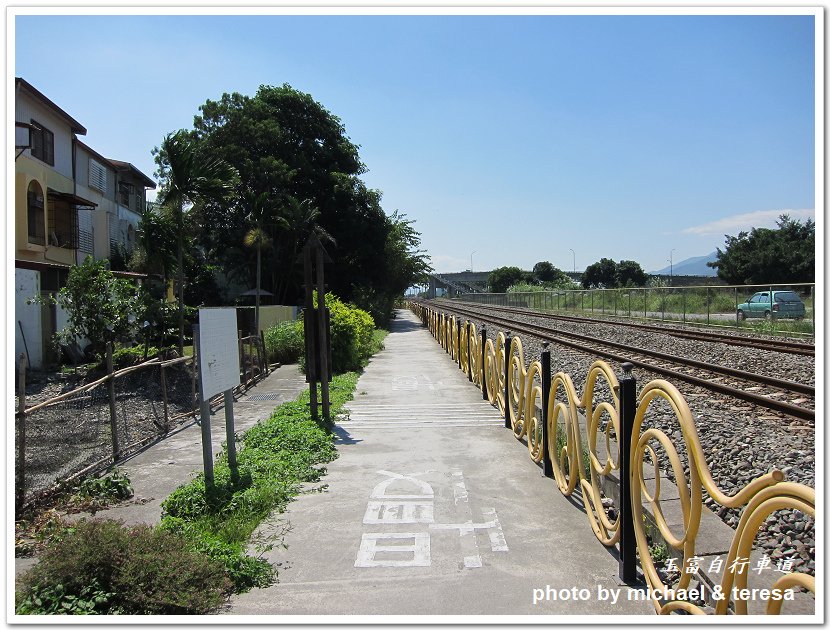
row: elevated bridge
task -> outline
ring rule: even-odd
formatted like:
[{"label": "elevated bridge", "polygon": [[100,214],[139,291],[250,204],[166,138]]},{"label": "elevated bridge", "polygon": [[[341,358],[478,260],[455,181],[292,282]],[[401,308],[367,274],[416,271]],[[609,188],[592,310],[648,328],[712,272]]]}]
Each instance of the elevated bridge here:
[{"label": "elevated bridge", "polygon": [[429,274],[429,286],[427,298],[433,298],[442,296],[453,297],[467,293],[481,293],[486,292],[490,271],[474,272],[470,271],[447,273],[435,273]]},{"label": "elevated bridge", "polygon": [[[437,297],[455,297],[463,294],[488,292],[488,280],[490,271],[475,272],[467,270],[467,271],[447,273],[435,273],[429,274],[429,286],[426,298],[431,299]],[[571,279],[578,283],[582,277],[582,272],[565,272]]]}]

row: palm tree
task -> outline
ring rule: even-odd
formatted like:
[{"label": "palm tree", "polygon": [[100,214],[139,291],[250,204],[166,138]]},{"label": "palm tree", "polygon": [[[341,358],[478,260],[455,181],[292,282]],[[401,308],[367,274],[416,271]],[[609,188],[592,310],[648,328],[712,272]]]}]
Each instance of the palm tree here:
[{"label": "palm tree", "polygon": [[183,263],[185,207],[210,201],[220,201],[226,199],[234,189],[238,178],[237,170],[222,159],[203,155],[198,152],[193,137],[183,130],[166,135],[160,149],[161,157],[166,163],[162,170],[166,179],[159,201],[173,210],[177,233],[177,249],[179,320],[179,349],[180,357],[184,355],[184,267]]},{"label": "palm tree", "polygon": [[158,272],[162,278],[162,282],[166,287],[170,271],[176,267],[176,229],[170,212],[154,203],[148,201],[142,213],[138,228],[138,243],[142,257],[142,272]]},{"label": "palm tree", "polygon": [[245,234],[243,242],[246,247],[255,248],[257,255],[256,280],[255,332],[259,334],[260,310],[261,272],[261,251],[270,247],[274,240],[265,230],[270,218],[275,226],[288,229],[288,222],[282,217],[269,217],[269,196],[267,192],[263,192],[258,195],[249,192],[245,196],[244,201],[248,209],[248,221],[253,222],[253,227]]},{"label": "palm tree", "polygon": [[323,228],[317,223],[321,214],[318,208],[314,207],[309,199],[300,201],[294,197],[288,197],[286,203],[283,207],[281,215],[285,222],[285,227],[281,235],[283,260],[284,264],[280,266],[286,271],[279,281],[274,281],[275,291],[283,302],[287,293],[291,276],[298,265],[298,256],[301,248],[312,235],[316,235],[322,242],[329,242],[335,245],[335,239]]}]

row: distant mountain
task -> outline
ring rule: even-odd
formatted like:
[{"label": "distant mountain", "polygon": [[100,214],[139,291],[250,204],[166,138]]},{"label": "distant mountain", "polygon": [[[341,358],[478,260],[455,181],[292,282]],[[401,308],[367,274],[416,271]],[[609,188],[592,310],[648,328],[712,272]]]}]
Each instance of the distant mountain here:
[{"label": "distant mountain", "polygon": [[668,275],[672,273],[679,276],[690,276],[713,277],[717,275],[716,269],[707,266],[707,262],[717,260],[717,252],[713,252],[705,256],[693,257],[674,263],[673,267],[667,266],[662,269],[650,273],[656,275]]}]

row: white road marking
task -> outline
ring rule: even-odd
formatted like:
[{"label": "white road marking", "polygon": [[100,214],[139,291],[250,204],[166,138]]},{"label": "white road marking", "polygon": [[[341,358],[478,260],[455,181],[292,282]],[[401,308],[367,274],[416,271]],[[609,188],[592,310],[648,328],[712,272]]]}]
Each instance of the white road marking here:
[{"label": "white road marking", "polygon": [[[475,523],[471,517],[463,522],[451,523],[434,523],[434,490],[430,484],[418,478],[437,471],[401,474],[380,470],[376,472],[387,477],[373,488],[363,520],[366,525],[428,524],[428,531],[411,533],[391,532],[376,532],[363,534],[354,567],[395,567],[430,566],[430,531],[458,531],[464,567],[468,569],[482,568],[483,562],[478,548],[477,535],[479,529],[487,532],[492,552],[508,552],[508,547],[495,509],[490,508],[482,510],[484,520]],[[453,467],[450,472],[454,504],[466,516],[471,516],[469,505],[469,496],[462,471]],[[388,494],[391,485],[396,482],[412,485],[418,494]]]},{"label": "white road marking", "polygon": [[420,375],[428,385],[429,390],[433,391],[438,387],[443,386],[443,381],[438,381],[433,383],[429,376],[425,374]]},{"label": "white road marking", "polygon": [[464,561],[465,568],[479,568],[483,567],[482,562],[480,555],[476,555],[472,556],[465,556]]},{"label": "white road marking", "polygon": [[468,495],[464,481],[463,474],[459,469],[452,469],[451,474],[453,478],[453,489],[455,506],[460,502],[468,503]]},{"label": "white road marking", "polygon": [[432,501],[401,501],[369,501],[363,521],[366,524],[425,523],[434,523],[433,505]]},{"label": "white road marking", "polygon": [[494,551],[505,552],[509,551],[498,516],[493,508],[483,509],[482,512],[483,516],[492,518],[492,522],[494,523],[495,531],[490,531],[489,536],[491,544],[491,549]]},{"label": "white road marking", "polygon": [[393,384],[392,389],[396,391],[416,391],[418,388],[418,383],[415,377],[400,376],[393,379]]},{"label": "white road marking", "polygon": [[[431,486],[422,480],[416,478],[417,476],[429,474],[425,472],[421,473],[412,473],[408,475],[402,475],[379,469],[378,474],[388,476],[389,478],[377,484],[373,490],[370,498],[377,499],[423,499],[427,498],[432,499],[434,496],[434,492]],[[385,494],[388,488],[393,482],[401,480],[410,482],[422,490],[422,494]]]},{"label": "white road marking", "polygon": [[[361,544],[354,567],[401,567],[430,566],[431,562],[430,555],[430,541],[429,534],[425,532],[418,532],[414,533],[371,533],[362,535]],[[386,540],[412,540],[412,545],[378,545],[378,541]],[[385,558],[379,560],[374,557],[379,553],[412,555],[398,560]]]}]

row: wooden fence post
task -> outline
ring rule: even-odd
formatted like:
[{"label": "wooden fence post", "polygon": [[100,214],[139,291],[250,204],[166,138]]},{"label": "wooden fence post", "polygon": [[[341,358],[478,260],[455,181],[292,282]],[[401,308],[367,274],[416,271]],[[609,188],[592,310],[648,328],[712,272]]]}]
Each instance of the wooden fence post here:
[{"label": "wooden fence post", "polygon": [[160,381],[162,393],[164,424],[164,431],[166,434],[169,430],[169,422],[168,399],[167,385],[165,367],[163,363],[160,366]]},{"label": "wooden fence post", "polygon": [[108,377],[107,385],[110,411],[110,424],[112,441],[113,461],[115,464],[120,458],[120,450],[117,431],[117,417],[116,400],[114,379],[112,375],[113,373],[112,343],[108,343],[106,351],[106,366]]}]

